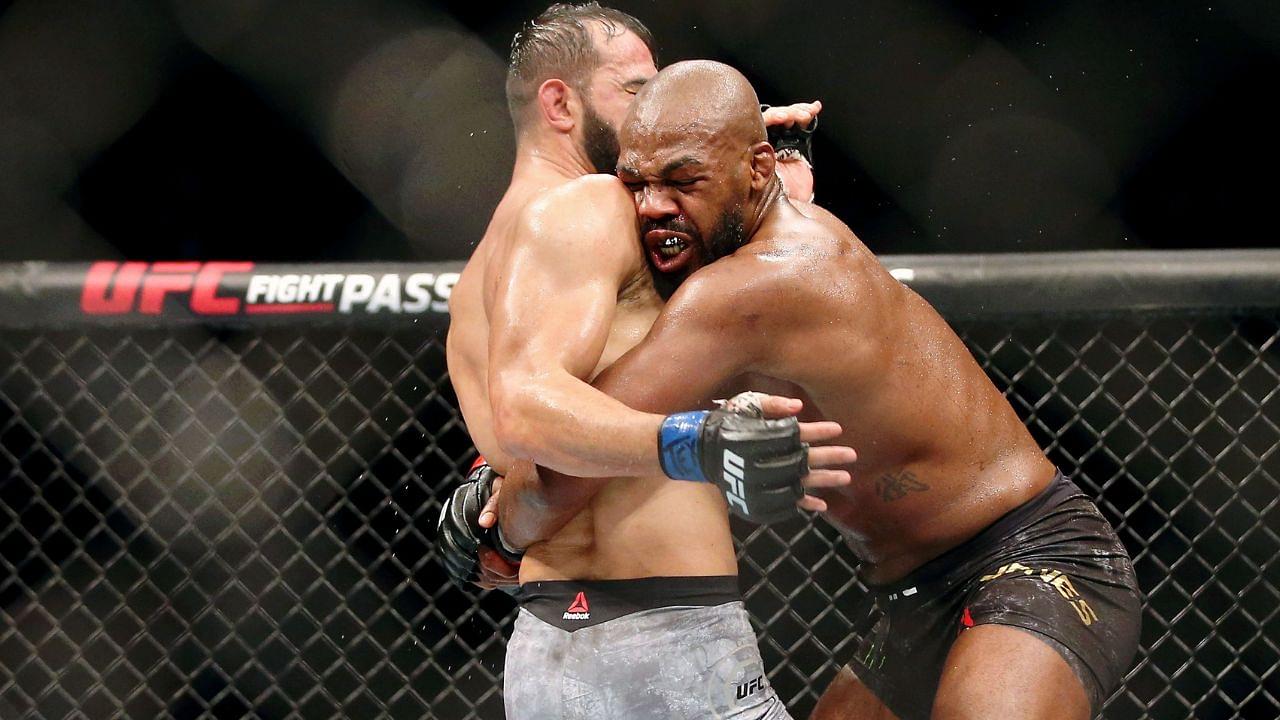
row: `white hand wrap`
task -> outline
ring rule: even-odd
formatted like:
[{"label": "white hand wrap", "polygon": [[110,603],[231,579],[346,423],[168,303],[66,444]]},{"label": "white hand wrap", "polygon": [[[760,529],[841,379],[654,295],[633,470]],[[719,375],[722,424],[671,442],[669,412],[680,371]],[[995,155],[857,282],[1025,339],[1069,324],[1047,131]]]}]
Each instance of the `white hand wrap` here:
[{"label": "white hand wrap", "polygon": [[764,418],[764,413],[762,405],[763,401],[768,395],[760,392],[749,391],[738,394],[727,400],[715,400],[716,406],[727,412],[754,418]]}]

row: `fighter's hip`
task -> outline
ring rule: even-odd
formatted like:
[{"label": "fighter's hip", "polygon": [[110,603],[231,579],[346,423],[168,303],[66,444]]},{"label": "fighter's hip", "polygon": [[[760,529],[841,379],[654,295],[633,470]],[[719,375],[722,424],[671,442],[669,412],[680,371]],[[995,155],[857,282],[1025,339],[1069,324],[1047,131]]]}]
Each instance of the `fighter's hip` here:
[{"label": "fighter's hip", "polygon": [[[521,570],[521,582],[573,579],[620,579],[665,576],[677,577],[735,575],[738,569],[726,508],[718,490],[711,485],[663,479],[653,488],[606,488],[591,506],[550,539],[528,548]],[[643,480],[620,480],[615,483],[648,483]]]}]

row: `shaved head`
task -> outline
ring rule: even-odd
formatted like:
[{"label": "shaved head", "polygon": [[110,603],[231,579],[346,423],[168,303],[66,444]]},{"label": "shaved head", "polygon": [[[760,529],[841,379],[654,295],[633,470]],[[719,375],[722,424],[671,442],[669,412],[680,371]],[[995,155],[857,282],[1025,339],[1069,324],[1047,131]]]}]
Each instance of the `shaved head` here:
[{"label": "shaved head", "polygon": [[670,132],[701,136],[728,134],[744,146],[767,140],[757,95],[749,82],[739,71],[725,64],[706,60],[695,60],[676,63],[660,71],[638,94],[628,120],[632,131],[640,133]]},{"label": "shaved head", "polygon": [[[689,61],[670,65],[653,77],[638,94],[622,126],[617,174],[635,195],[649,261],[661,277],[676,283],[704,264],[733,253],[748,240],[763,207],[778,197],[780,186],[774,173],[775,155],[767,140],[757,95],[747,79],[731,66],[711,61]],[[658,283],[659,290],[665,294],[670,286]]]}]

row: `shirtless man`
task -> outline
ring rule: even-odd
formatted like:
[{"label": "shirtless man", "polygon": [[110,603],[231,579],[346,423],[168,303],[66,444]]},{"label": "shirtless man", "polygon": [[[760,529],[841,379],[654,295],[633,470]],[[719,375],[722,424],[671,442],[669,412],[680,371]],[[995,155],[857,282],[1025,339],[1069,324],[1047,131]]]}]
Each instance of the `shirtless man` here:
[{"label": "shirtless man", "polygon": [[[506,687],[509,718],[598,717],[623,707],[635,717],[787,717],[773,691],[756,684],[748,696],[736,697],[737,686],[763,677],[759,653],[736,586],[736,563],[722,489],[741,516],[760,520],[826,506],[819,498],[803,497],[800,485],[835,486],[849,482],[848,471],[805,469],[852,462],[849,448],[806,448],[800,443],[839,435],[836,424],[746,418],[726,412],[664,414],[636,411],[592,388],[587,381],[642,338],[662,307],[642,254],[632,197],[614,176],[590,174],[613,169],[617,154],[616,128],[638,88],[656,73],[648,31],[629,15],[597,6],[553,6],[515,38],[507,91],[518,137],[517,160],[511,185],[453,292],[447,364],[468,428],[487,462],[446,503],[437,537],[452,574],[474,579],[481,563],[454,563],[458,550],[479,546],[513,557],[523,541],[481,531],[476,524],[493,474],[535,463],[575,474],[641,477],[618,483],[612,500],[570,522],[567,537],[593,536],[592,548],[579,548],[594,564],[590,575],[577,574],[580,565],[533,553],[520,569],[523,611],[508,649]],[[552,666],[536,655],[547,636],[575,634],[582,643],[649,645],[647,656],[622,654],[561,657]],[[769,397],[771,414],[793,416],[800,404]],[[783,118],[804,123],[817,108],[799,107]],[[596,586],[556,584],[555,579],[603,578]],[[565,673],[552,683],[544,673],[553,668]]]},{"label": "shirtless man", "polygon": [[[957,336],[925,301],[891,277],[845,225],[818,210],[801,213],[782,195],[751,87],[739,73],[715,62],[691,62],[667,67],[641,90],[622,129],[619,175],[634,195],[649,260],[656,269],[684,279],[644,340],[597,377],[594,385],[632,408],[662,413],[749,387],[803,399],[807,415],[834,418],[860,454],[853,484],[826,492],[827,518],[843,531],[870,587],[854,656],[820,700],[814,718],[1089,718],[1118,684],[1136,649],[1141,611],[1131,562],[1113,530],[1088,499],[1055,469]],[[572,479],[547,472],[509,477],[498,498],[500,522],[521,538],[550,538],[529,548],[525,563],[572,570],[574,577],[598,577],[613,559],[601,534],[621,520],[611,513],[633,491],[626,481]],[[551,642],[539,651],[546,662],[564,648]]]}]

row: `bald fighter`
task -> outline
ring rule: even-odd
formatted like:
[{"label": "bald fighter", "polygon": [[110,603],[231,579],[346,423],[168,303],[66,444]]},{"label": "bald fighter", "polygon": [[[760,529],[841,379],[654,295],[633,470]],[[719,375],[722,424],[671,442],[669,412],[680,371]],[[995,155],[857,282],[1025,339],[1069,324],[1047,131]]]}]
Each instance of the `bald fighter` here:
[{"label": "bald fighter", "polygon": [[[438,533],[441,554],[455,578],[501,580],[481,571],[502,566],[493,553],[515,562],[524,543],[477,522],[495,474],[530,462],[584,475],[635,476],[617,483],[614,499],[599,515],[584,512],[564,530],[570,539],[588,532],[597,540],[566,564],[534,553],[520,567],[522,612],[509,647],[505,673],[508,718],[599,717],[604,716],[781,718],[786,711],[760,679],[764,671],[736,584],[736,562],[726,514],[726,496],[738,514],[756,522],[826,505],[803,494],[802,479],[812,487],[848,483],[845,470],[807,470],[853,459],[849,448],[806,448],[803,443],[838,435],[838,425],[742,417],[725,411],[637,411],[591,387],[588,381],[643,337],[662,306],[643,257],[632,198],[615,176],[591,174],[614,167],[617,151],[616,127],[639,88],[656,73],[648,31],[631,16],[594,5],[554,5],[516,36],[506,89],[519,143],[512,182],[453,292],[448,350],[449,372],[473,441],[487,459],[445,504]],[[560,655],[556,664],[526,651],[553,635],[586,648],[630,647],[633,651]],[[771,415],[794,415],[800,404],[769,397]],[[581,561],[598,563],[588,576],[575,574]],[[596,584],[566,583],[564,579],[590,577]],[[473,556],[478,547],[489,557],[482,563]],[[789,120],[806,122],[802,107]]]},{"label": "bald fighter", "polygon": [[[805,460],[796,439],[811,441],[832,433],[832,424],[812,424],[797,432],[794,423],[766,423],[702,413],[671,418],[632,410],[596,390],[586,382],[644,335],[661,306],[639,248],[636,217],[626,190],[611,174],[617,158],[616,129],[636,92],[655,72],[650,32],[632,16],[594,4],[552,6],[518,34],[513,43],[506,93],[519,140],[512,182],[453,292],[447,354],[451,375],[468,428],[487,461],[473,470],[474,481],[460,488],[443,528],[444,555],[456,577],[475,576],[482,568],[450,550],[480,542],[519,557],[496,533],[479,538],[466,537],[492,473],[522,459],[580,475],[665,474],[687,480],[723,481],[718,452],[732,445],[748,459],[749,490],[794,490]],[[816,103],[769,110],[774,123],[806,123],[820,107]],[[759,497],[748,517],[764,518],[784,505],[781,492]],[[775,415],[789,415],[793,406],[778,398],[769,403]],[[792,172],[798,192],[811,192],[811,180]],[[724,438],[725,421],[735,425],[733,441]],[[801,504],[817,509],[821,501],[808,497]],[[489,553],[487,566],[504,567]],[[772,459],[768,467],[759,468],[759,459]]]},{"label": "bald fighter", "polygon": [[[804,417],[831,417],[845,430],[840,440],[860,450],[853,484],[823,493],[829,518],[862,561],[862,576],[870,586],[850,661],[820,700],[814,718],[1088,718],[1116,686],[1136,650],[1140,603],[1130,560],[1108,523],[1074,484],[1058,473],[954,332],[924,300],[891,277],[849,229],[832,216],[788,202],[774,173],[775,158],[756,110],[754,92],[740,73],[717,63],[691,62],[665,68],[641,90],[623,126],[618,174],[633,195],[650,264],[681,283],[644,340],[597,377],[594,385],[630,407],[655,412],[702,403],[740,389],[756,388],[804,400]],[[500,521],[515,538],[550,538],[529,548],[526,558],[588,579],[609,571],[608,535],[632,499],[630,482],[564,478],[545,472],[509,477],[498,499]],[[518,650],[546,662],[574,648],[547,637],[543,645]]]}]

